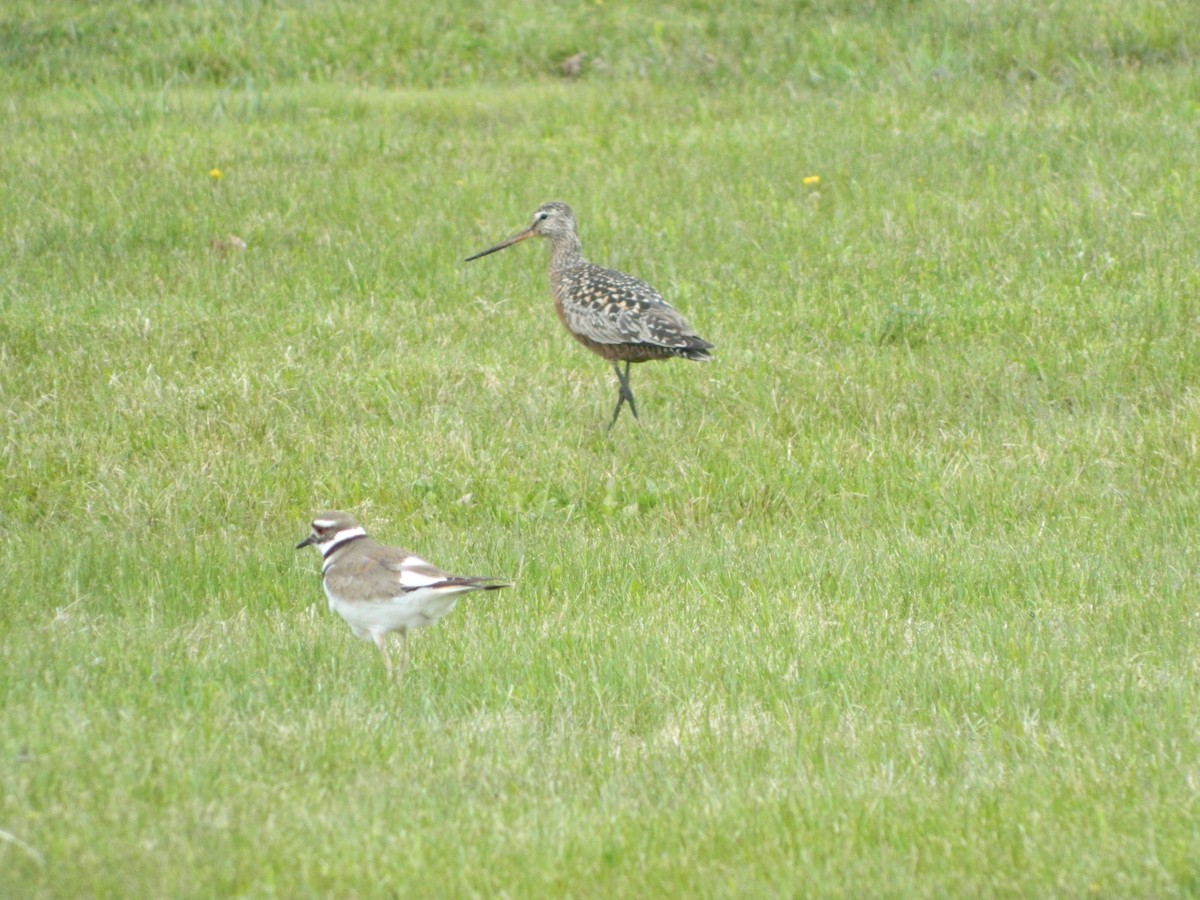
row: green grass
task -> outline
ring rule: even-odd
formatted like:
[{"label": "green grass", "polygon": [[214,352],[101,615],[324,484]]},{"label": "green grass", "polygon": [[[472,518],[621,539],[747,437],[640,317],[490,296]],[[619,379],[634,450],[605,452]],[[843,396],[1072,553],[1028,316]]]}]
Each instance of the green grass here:
[{"label": "green grass", "polygon": [[[1200,8],[1186,2],[814,2],[798,4],[473,4],[438,13],[380,3],[40,4],[17,1],[0,14],[0,413],[0,560],[8,588],[0,612],[0,894],[25,897],[406,895],[1193,896],[1200,894],[1200,616],[1200,277],[1194,163],[1200,156],[1195,67]],[[549,306],[544,247],[527,244],[468,265],[461,259],[512,232],[549,198],[575,206],[586,254],[653,282],[716,347],[715,363],[639,365],[632,377],[643,418],[604,432],[616,392],[611,370],[564,335]],[[377,653],[324,607],[315,555],[292,551],[315,510],[352,509],[380,541],[406,545],[453,570],[514,578],[514,589],[469,602],[412,642],[413,662],[401,685],[387,683]],[[578,50],[591,54],[580,79],[564,80],[557,65]],[[213,249],[235,234],[246,252]]]}]

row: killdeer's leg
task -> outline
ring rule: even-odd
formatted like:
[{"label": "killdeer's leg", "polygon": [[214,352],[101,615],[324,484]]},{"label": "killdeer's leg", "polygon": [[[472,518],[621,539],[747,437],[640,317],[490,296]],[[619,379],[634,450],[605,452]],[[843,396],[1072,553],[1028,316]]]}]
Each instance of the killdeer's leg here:
[{"label": "killdeer's leg", "polygon": [[614,360],[612,364],[619,381],[619,395],[612,419],[608,427],[609,431],[615,424],[622,406],[626,402],[628,402],[634,418],[638,418],[635,401],[629,385],[629,372],[631,363],[627,360],[624,373],[622,373],[618,362]]},{"label": "killdeer's leg", "polygon": [[400,629],[402,644],[402,651],[401,662],[398,675],[402,676],[406,670],[409,660],[408,631],[408,627]]},{"label": "killdeer's leg", "polygon": [[372,633],[374,641],[382,656],[388,676],[391,677],[393,670],[392,662],[387,645],[387,638],[388,636],[386,632]]}]

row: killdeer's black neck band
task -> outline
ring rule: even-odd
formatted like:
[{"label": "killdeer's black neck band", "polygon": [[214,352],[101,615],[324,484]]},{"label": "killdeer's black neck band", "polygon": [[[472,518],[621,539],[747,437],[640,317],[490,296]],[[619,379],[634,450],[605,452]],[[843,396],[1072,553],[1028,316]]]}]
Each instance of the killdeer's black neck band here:
[{"label": "killdeer's black neck band", "polygon": [[323,558],[327,558],[335,551],[346,546],[355,541],[365,538],[366,534],[357,534],[342,539],[333,544],[326,549],[323,554]]}]

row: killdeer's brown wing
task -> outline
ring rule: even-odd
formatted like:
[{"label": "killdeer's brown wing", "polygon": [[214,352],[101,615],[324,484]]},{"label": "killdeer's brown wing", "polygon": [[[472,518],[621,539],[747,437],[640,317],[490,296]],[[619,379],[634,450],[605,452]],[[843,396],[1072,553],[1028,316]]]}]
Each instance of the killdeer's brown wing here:
[{"label": "killdeer's brown wing", "polygon": [[466,589],[492,589],[491,580],[451,575],[405,549],[384,546],[371,542],[352,547],[355,552],[348,552],[329,567],[325,574],[326,585],[331,592],[349,602],[386,602],[410,592],[425,589],[457,592]]},{"label": "killdeer's brown wing", "polygon": [[423,588],[440,589],[465,588],[492,589],[509,585],[486,577],[452,575],[410,553],[402,563],[386,563],[387,568],[397,570],[400,579],[406,590],[415,590]]},{"label": "killdeer's brown wing", "polygon": [[402,582],[403,564],[413,556],[403,549],[383,546],[367,539],[360,539],[336,556],[327,568],[324,576],[327,589],[336,596],[348,602],[386,602],[402,594],[413,586]]}]

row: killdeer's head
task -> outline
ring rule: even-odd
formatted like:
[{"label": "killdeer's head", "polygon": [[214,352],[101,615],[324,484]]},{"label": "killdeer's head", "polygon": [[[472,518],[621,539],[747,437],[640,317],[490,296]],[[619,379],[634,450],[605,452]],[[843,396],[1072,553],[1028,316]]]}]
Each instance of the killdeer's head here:
[{"label": "killdeer's head", "polygon": [[311,524],[312,531],[306,538],[296,545],[296,550],[314,544],[324,557],[333,549],[346,541],[365,536],[366,532],[360,524],[349,514],[339,511],[329,511],[318,514]]}]

